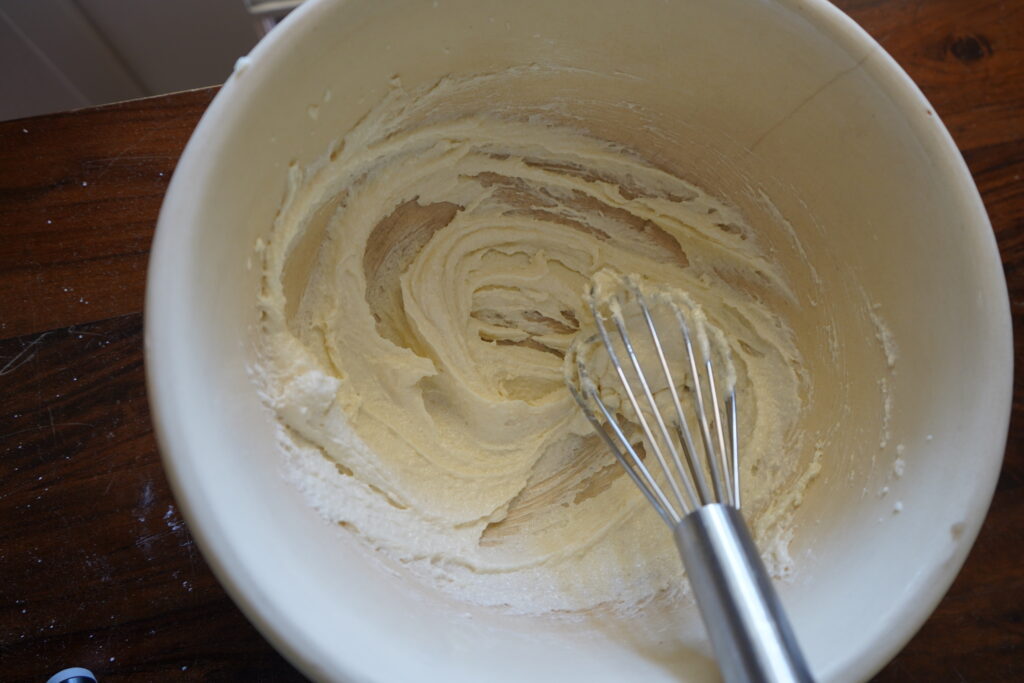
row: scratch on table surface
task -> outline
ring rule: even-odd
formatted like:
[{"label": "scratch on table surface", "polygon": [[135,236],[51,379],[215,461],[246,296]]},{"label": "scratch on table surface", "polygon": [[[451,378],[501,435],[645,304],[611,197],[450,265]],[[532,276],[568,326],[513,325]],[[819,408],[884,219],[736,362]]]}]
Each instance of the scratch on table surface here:
[{"label": "scratch on table surface", "polygon": [[162,530],[153,533],[140,535],[134,545],[145,550],[149,550],[153,542],[165,537],[172,535],[173,531]]},{"label": "scratch on table surface", "polygon": [[53,423],[38,425],[2,434],[0,434],[0,441],[20,434],[50,429],[52,430],[67,427],[86,427],[91,428],[95,427],[92,423],[73,422],[53,422]]},{"label": "scratch on table surface", "polygon": [[129,153],[140,146],[155,134],[156,129],[148,129],[144,134],[133,140],[130,144],[113,156],[105,159],[105,163],[101,170],[93,178],[94,182],[98,181],[116,164],[123,159],[129,157]]},{"label": "scratch on table surface", "polygon": [[[154,532],[141,534],[136,540],[134,545],[145,552],[148,557],[153,549],[153,543],[171,537],[177,537],[179,547],[185,547],[189,556],[189,562],[192,573],[190,578],[194,579],[195,573],[195,565],[192,546],[192,539],[185,526],[185,522],[177,515],[174,505],[169,505],[162,519],[166,528]],[[143,522],[146,520],[140,517],[138,521]],[[172,576],[177,578],[177,573]]]},{"label": "scratch on table surface", "polygon": [[43,332],[43,333],[23,346],[21,350],[5,364],[0,370],[0,376],[4,376],[13,372],[34,358],[36,354],[35,347],[39,345],[52,331]]},{"label": "scratch on table surface", "polygon": [[78,329],[78,325],[72,325],[67,328],[68,335],[77,335],[79,338],[83,336],[92,336],[109,339],[110,335],[107,334]]}]

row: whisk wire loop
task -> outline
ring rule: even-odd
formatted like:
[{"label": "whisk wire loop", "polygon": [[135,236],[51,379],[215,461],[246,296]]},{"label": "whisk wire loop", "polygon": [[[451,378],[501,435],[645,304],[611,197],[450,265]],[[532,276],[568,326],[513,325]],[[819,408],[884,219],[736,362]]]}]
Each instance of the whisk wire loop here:
[{"label": "whisk wire loop", "polygon": [[[649,446],[656,458],[663,471],[668,475],[667,479],[681,511],[676,513],[680,518],[693,508],[684,498],[679,486],[671,475],[671,470],[663,452],[655,436],[643,409],[629,380],[600,313],[595,304],[591,304],[592,310],[599,334],[627,397],[634,411]],[[652,479],[652,486],[659,488],[656,482]],[[655,409],[654,414],[660,420],[660,416]],[[627,355],[631,347],[627,345]],[[643,373],[638,370],[638,374],[642,377]],[[625,327],[619,327],[620,333]]]},{"label": "whisk wire loop", "polygon": [[[671,396],[676,418],[675,427],[686,458],[686,465],[690,480],[695,481],[699,492],[699,504],[704,505],[713,501],[713,497],[703,476],[691,433],[685,417],[678,391],[667,361],[662,344],[651,314],[642,293],[635,283],[629,282],[630,288],[639,305],[657,355],[662,372]],[[673,454],[680,472],[684,471],[677,452],[673,448]],[[688,480],[684,475],[684,481]]]},{"label": "whisk wire loop", "polygon": [[[701,310],[685,298],[660,290],[649,296],[659,315],[669,316],[669,327],[659,334],[653,313],[636,281],[627,276],[614,283],[625,288],[598,303],[591,289],[590,305],[598,333],[575,339],[566,366],[570,392],[611,452],[672,532],[725,680],[732,682],[813,683],[812,675],[740,511],[737,406],[734,369],[722,333],[708,324]],[[686,358],[666,354],[663,343],[677,340],[670,316],[675,315]],[[650,334],[630,335],[626,323],[637,318],[637,308]],[[608,375],[609,361],[623,390]],[[691,430],[700,429],[700,445],[695,443]],[[609,332],[608,320],[613,321],[618,335]],[[715,362],[723,363],[716,378]],[[664,389],[672,399],[669,409]]]},{"label": "whisk wire loop", "polygon": [[[671,303],[671,309],[675,316],[682,336],[693,385],[694,403],[706,460],[711,473],[711,477],[718,500],[732,502],[731,498],[726,495],[722,483],[723,475],[712,439],[704,395],[703,385],[706,378],[710,391],[715,398],[715,413],[718,414],[717,401],[712,364],[710,356],[704,361],[705,378],[699,372],[696,353],[688,324],[684,315],[677,305]],[[703,478],[703,467],[699,475]]]},{"label": "whisk wire loop", "polygon": [[732,502],[730,470],[723,432],[721,413],[719,407],[718,397],[712,361],[710,357],[705,360],[705,371],[707,378],[713,413],[713,422],[718,442],[718,448],[714,453],[717,457],[712,457],[712,451],[709,451],[709,465],[714,473],[712,477],[719,500]]},{"label": "whisk wire loop", "polygon": [[[677,467],[686,497],[684,501],[679,489],[676,477],[669,476],[668,481],[684,510],[689,511],[696,508],[701,502],[690,479],[681,475],[684,471],[679,452],[669,432],[668,428],[656,402],[646,376],[642,369],[640,362],[626,327],[620,309],[612,313],[612,318],[645,396],[651,413],[654,417],[660,432],[663,443],[672,459],[672,463]],[[668,463],[661,463],[666,469],[666,474],[672,472],[668,467]],[[671,383],[671,375],[667,379]],[[634,405],[634,410],[640,407]]]},{"label": "whisk wire loop", "polygon": [[[662,491],[656,484],[653,478],[627,437],[626,437],[595,389],[591,388],[588,393],[600,410],[605,420],[611,427],[623,448],[621,450],[588,406],[583,411],[592,425],[635,484],[669,527],[679,523],[680,519]],[[577,402],[582,406],[586,406],[585,400],[575,388],[570,386],[570,391]],[[623,449],[628,455],[628,461]]]},{"label": "whisk wire loop", "polygon": [[738,453],[739,453],[737,414],[737,401],[734,389],[727,398],[727,407],[729,424],[730,444],[730,452],[732,491],[732,504],[736,509],[740,509],[741,505],[741,497],[740,493]]},{"label": "whisk wire loop", "polygon": [[[696,344],[684,313],[674,301],[666,302],[677,321],[686,357],[684,365],[692,382],[692,401],[701,438],[702,452],[697,447],[684,412],[683,403],[650,308],[638,286],[627,281],[629,291],[644,320],[675,414],[671,423],[678,441],[671,436],[670,426],[660,409],[625,320],[622,299],[617,297],[607,313],[602,312],[592,297],[590,304],[598,333],[587,342],[600,339],[643,435],[643,444],[653,454],[663,476],[656,478],[623,428],[614,411],[607,406],[590,376],[582,355],[576,358],[578,386],[569,389],[590,422],[634,482],[666,523],[671,527],[700,506],[725,501],[738,509],[740,501],[739,486],[737,410],[734,387],[726,397],[723,416],[712,356],[706,340]],[[610,317],[629,362],[628,371],[606,322]],[[643,393],[645,406],[637,394]]]}]

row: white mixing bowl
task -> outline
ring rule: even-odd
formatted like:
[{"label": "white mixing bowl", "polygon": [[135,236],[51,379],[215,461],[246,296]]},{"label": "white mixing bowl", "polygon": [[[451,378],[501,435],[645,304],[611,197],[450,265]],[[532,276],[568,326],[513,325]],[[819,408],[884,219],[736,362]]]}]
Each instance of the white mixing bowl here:
[{"label": "white mixing bowl", "polygon": [[[150,398],[168,477],[205,558],[248,617],[295,665],[316,679],[372,681],[677,680],[715,675],[692,619],[671,623],[600,619],[570,623],[484,613],[433,598],[381,570],[343,531],[322,521],[282,477],[270,420],[249,377],[258,273],[252,246],[267,235],[284,192],[289,162],[308,163],[322,154],[384,95],[394,74],[409,88],[429,84],[447,74],[477,74],[530,64],[576,67],[602,83],[584,89],[570,81],[524,88],[518,96],[569,103],[579,113],[615,111],[614,117],[592,116],[594,133],[624,142],[744,209],[780,257],[795,252],[787,221],[824,282],[794,280],[795,287],[820,287],[821,302],[796,329],[809,364],[836,380],[819,386],[806,428],[828,433],[819,478],[811,484],[796,520],[794,579],[780,590],[816,675],[827,682],[865,679],[892,657],[927,617],[954,578],[976,535],[993,492],[1005,441],[1013,375],[1007,294],[990,226],[970,175],[946,131],[914,84],[871,38],[824,0],[665,2],[658,0],[436,0],[432,2],[312,0],[295,12],[242,62],[208,109],[183,154],[163,206],[152,254],[146,305],[146,349]],[[823,323],[834,319],[839,361],[829,361]],[[897,360],[887,368],[883,337]]]}]

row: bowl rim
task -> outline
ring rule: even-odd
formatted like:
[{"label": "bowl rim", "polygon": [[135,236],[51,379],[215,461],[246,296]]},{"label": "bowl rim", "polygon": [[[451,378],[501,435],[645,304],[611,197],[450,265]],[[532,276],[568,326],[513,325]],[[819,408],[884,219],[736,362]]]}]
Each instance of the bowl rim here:
[{"label": "bowl rim", "polygon": [[[160,363],[173,331],[161,312],[174,290],[166,285],[177,279],[181,245],[191,227],[178,224],[174,214],[189,202],[194,190],[209,171],[206,153],[214,148],[225,119],[239,115],[237,103],[253,92],[258,79],[237,77],[250,63],[254,71],[287,50],[293,31],[314,25],[332,3],[352,0],[313,0],[302,3],[244,57],[205,111],[181,155],[160,210],[150,256],[144,307],[144,352],[147,393],[162,464],[175,499],[208,565],[232,600],[266,639],[299,670],[315,679],[342,678],[362,681],[367,673],[352,666],[342,669],[326,668],[318,648],[292,635],[288,620],[251,574],[242,570],[209,503],[195,493],[196,474],[174,455],[187,446],[178,436],[183,425],[174,375]],[[992,226],[972,176],[951,135],[917,85],[877,41],[847,15],[826,0],[775,0],[775,4],[804,20],[849,53],[869,55],[859,65],[897,105],[912,130],[942,164],[941,173],[954,183],[965,212],[971,214],[970,235],[994,266],[1001,262]],[[992,389],[993,403],[1006,409],[995,416],[1002,447],[988,459],[964,508],[970,512],[950,560],[937,566],[906,595],[900,619],[843,661],[829,663],[825,678],[839,680],[864,680],[876,673],[904,647],[932,613],[955,579],[976,539],[992,499],[1001,467],[1009,425],[1013,382],[1012,327],[1006,283],[999,269],[993,269],[993,286],[1002,304],[993,314],[993,323],[1002,338],[1010,340],[1005,358],[993,360],[1006,366],[1003,384]]]}]

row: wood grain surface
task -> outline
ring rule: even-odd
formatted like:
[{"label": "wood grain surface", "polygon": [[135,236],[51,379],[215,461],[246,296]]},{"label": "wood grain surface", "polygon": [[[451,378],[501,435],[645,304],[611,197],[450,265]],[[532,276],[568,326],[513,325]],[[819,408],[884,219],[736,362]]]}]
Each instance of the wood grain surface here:
[{"label": "wood grain surface", "polygon": [[[151,429],[143,376],[141,313],[148,251],[164,189],[189,135],[216,90],[212,88],[63,114],[0,123],[0,681],[40,681],[67,665],[89,667],[102,682],[182,680],[304,680],[253,629],[221,589],[195,547],[164,479]],[[977,2],[969,0],[846,0],[837,4],[876,37],[920,86],[952,133],[980,188],[999,243],[1010,293],[1018,366],[1024,351],[1024,73],[1024,0]],[[1022,681],[1024,674],[1024,389],[1018,372],[1005,462],[990,513],[965,567],[940,606],[908,646],[876,677],[876,681]]]}]

